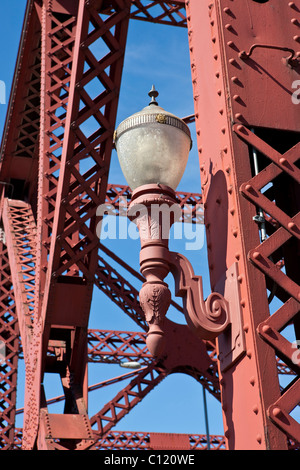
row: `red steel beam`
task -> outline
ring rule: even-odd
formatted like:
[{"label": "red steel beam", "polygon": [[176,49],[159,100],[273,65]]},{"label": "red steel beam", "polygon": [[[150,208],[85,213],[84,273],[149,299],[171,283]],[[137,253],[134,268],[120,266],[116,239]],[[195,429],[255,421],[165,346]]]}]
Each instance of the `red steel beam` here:
[{"label": "red steel beam", "polygon": [[[172,434],[168,435],[164,433],[134,432],[122,431],[110,431],[102,438],[98,440],[96,448],[103,450],[122,450],[126,449],[131,450],[131,449],[140,450],[152,450],[156,448],[152,446],[155,439],[160,439],[160,442],[166,442],[168,437],[173,442],[173,450],[175,450],[174,441],[179,443],[179,447],[182,451],[183,448],[180,442],[188,443],[188,450],[208,450],[207,436],[194,434],[184,435]],[[209,438],[209,450],[225,450],[225,441],[223,436],[211,435]]]},{"label": "red steel beam", "polygon": [[185,0],[166,1],[160,0],[155,0],[150,2],[143,0],[132,0],[131,18],[154,23],[176,26],[182,27],[186,27]]},{"label": "red steel beam", "polygon": [[40,42],[41,26],[33,1],[28,1],[25,14],[15,71],[1,145],[1,181],[9,183],[13,186],[7,187],[7,196],[12,197],[20,197],[20,192],[30,192],[30,196],[34,198],[37,188],[36,184],[37,168],[39,119],[40,71]]},{"label": "red steel beam", "polygon": [[15,441],[15,426],[16,404],[17,384],[19,345],[19,326],[17,318],[14,294],[11,277],[7,248],[2,239],[0,246],[0,317],[0,342],[1,348],[0,371],[0,384],[1,388],[0,407],[0,450],[13,450]]},{"label": "red steel beam", "polygon": [[114,363],[138,361],[141,365],[141,366],[152,362],[153,358],[147,349],[145,341],[146,337],[146,333],[140,332],[114,331],[106,330],[88,330],[88,353],[90,362],[101,362]]},{"label": "red steel beam", "polygon": [[[299,2],[282,2],[278,0],[263,2],[255,1],[247,2],[247,10],[242,2],[224,0],[204,1],[190,0],[187,4],[187,13],[194,92],[196,123],[205,215],[211,284],[213,289],[226,290],[226,271],[235,263],[239,273],[241,302],[236,304],[237,320],[235,334],[240,340],[234,344],[234,337],[219,337],[218,342],[218,357],[228,356],[225,364],[219,363],[222,403],[226,444],[228,449],[287,449],[287,428],[283,423],[288,423],[294,441],[299,434],[289,414],[300,395],[295,382],[281,398],[274,350],[291,367],[291,350],[283,354],[283,340],[279,336],[277,320],[289,317],[293,321],[299,306],[295,250],[286,251],[286,260],[294,260],[290,275],[285,276],[269,257],[273,252],[276,261],[283,259],[278,251],[285,241],[297,238],[297,209],[294,202],[286,197],[288,186],[277,178],[274,189],[278,197],[270,204],[262,194],[261,188],[283,173],[296,176],[298,172],[294,165],[297,149],[288,150],[299,141],[299,108],[292,103],[292,83],[298,78],[297,60],[289,61],[291,55],[295,60],[299,38],[296,17],[300,10]],[[279,223],[280,228],[260,245],[259,227],[254,220],[259,206]],[[278,293],[286,303],[273,317],[268,304],[267,277],[278,282]],[[253,146],[257,149],[259,161],[258,175],[254,177]],[[294,182],[291,189],[291,195],[296,187]],[[251,134],[252,127],[258,137]],[[271,229],[267,223],[267,233]],[[264,341],[259,337],[257,328]]]},{"label": "red steel beam", "polygon": [[[27,400],[25,406],[30,414],[30,430],[26,428],[23,441],[26,448],[33,448],[37,435],[39,412],[43,399],[40,388],[43,373],[47,367],[46,355],[49,337],[51,342],[57,326],[65,330],[66,336],[75,327],[71,348],[70,365],[74,382],[80,385],[84,379],[84,369],[76,359],[86,346],[86,336],[83,332],[87,325],[91,292],[91,281],[86,283],[82,276],[91,277],[97,261],[98,242],[95,230],[95,210],[105,199],[107,178],[118,95],[129,15],[129,1],[119,1],[111,15],[103,19],[99,14],[102,2],[88,3],[81,1],[64,5],[60,1],[28,2],[27,34],[23,36],[20,56],[27,52],[29,60],[20,60],[19,65],[27,76],[28,89],[24,93],[19,81],[14,90],[10,112],[22,119],[16,158],[27,152],[29,164],[34,161],[35,151],[31,145],[36,139],[38,120],[34,117],[30,137],[28,124],[29,108],[35,102],[34,112],[40,116],[40,131],[38,197],[36,205],[37,223],[37,240],[41,240],[41,250],[37,250],[37,258],[35,268],[35,302],[34,321],[40,325],[40,331],[35,331],[36,347],[35,354],[38,359],[34,370],[27,369],[27,378],[34,384],[35,394],[34,400]],[[9,135],[15,127],[7,125],[2,168],[3,181],[13,175],[10,156],[7,152],[15,139]],[[22,289],[18,280],[18,262],[11,243],[11,263],[16,266],[14,278],[20,307],[18,311],[23,331],[22,338],[26,337],[22,323],[29,316],[23,315]],[[61,300],[71,296],[74,301],[74,288],[76,292],[76,309],[72,311],[72,318],[62,318],[59,312]],[[99,60],[91,53],[90,46],[100,38],[106,43],[111,52]],[[81,194],[87,194],[91,199],[88,216],[82,217],[77,201]],[[47,411],[40,409],[44,416],[41,422],[38,446],[44,449],[48,445],[45,440]],[[92,99],[86,87],[94,78],[98,78],[100,92],[98,98]],[[98,130],[92,134],[82,128],[93,117],[98,122]],[[58,277],[65,273],[75,277],[72,285],[57,284]],[[88,155],[90,167],[81,174],[78,165],[81,160],[87,161]],[[23,349],[26,363],[30,352],[24,340]],[[62,378],[67,393],[72,395],[67,379]],[[24,148],[22,135],[28,137],[29,147]],[[13,197],[25,197],[21,187]],[[51,418],[55,427],[60,426],[59,419]],[[32,52],[34,33],[37,41]],[[20,160],[15,160],[14,169]],[[41,96],[40,104],[35,101]],[[50,295],[52,303],[47,303]],[[37,341],[42,333],[42,341]],[[34,72],[31,63],[36,65]],[[31,200],[34,204],[33,190]],[[35,96],[31,100],[33,89]]]}]

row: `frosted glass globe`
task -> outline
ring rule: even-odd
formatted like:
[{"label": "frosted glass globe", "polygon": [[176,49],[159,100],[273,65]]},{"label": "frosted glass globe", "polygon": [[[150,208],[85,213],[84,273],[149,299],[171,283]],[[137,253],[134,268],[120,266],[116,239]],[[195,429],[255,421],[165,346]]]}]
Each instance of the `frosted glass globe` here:
[{"label": "frosted glass globe", "polygon": [[155,101],[155,104],[151,104],[139,112],[124,120],[118,127],[115,133],[115,144],[121,168],[129,186],[133,190],[140,186],[147,184],[164,184],[176,190],[185,170],[191,145],[191,138],[189,128],[182,120],[158,106]]}]

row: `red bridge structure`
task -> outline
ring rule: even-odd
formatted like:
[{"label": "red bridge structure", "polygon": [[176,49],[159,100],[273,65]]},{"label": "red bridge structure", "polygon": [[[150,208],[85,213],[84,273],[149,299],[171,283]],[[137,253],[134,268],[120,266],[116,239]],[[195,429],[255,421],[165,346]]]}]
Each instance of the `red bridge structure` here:
[{"label": "red bridge structure", "polygon": [[[297,94],[300,84],[300,1],[273,0],[28,0],[1,147],[0,341],[3,346],[0,368],[0,449],[7,450],[184,449],[188,450],[221,449],[298,450],[300,441],[299,407],[300,397],[299,363],[300,255],[300,166],[300,98]],[[197,223],[197,205],[203,204],[211,290],[223,294],[229,306],[229,326],[215,339],[199,339],[187,325],[165,319],[166,348],[163,356],[153,358],[146,345],[147,324],[139,300],[139,290],[117,271],[116,263],[139,282],[145,280],[123,258],[103,244],[97,233],[99,205],[106,204],[115,215],[122,216],[122,198],[131,199],[129,186],[108,183],[128,28],[130,21],[142,21],[185,29],[188,36],[193,94],[192,115],[184,119],[187,124],[195,122],[201,179],[198,193],[176,192],[186,223]],[[222,405],[224,435],[218,435],[121,431],[117,423],[173,372],[188,374]],[[91,328],[89,322],[93,293],[98,289],[130,318],[139,331],[104,330]],[[124,363],[138,362],[140,367],[125,374],[129,384],[122,388],[123,375],[90,386],[87,377],[89,363]],[[108,403],[91,416],[88,409],[93,390],[113,382],[120,384],[120,390]],[[49,396],[44,383],[45,374],[57,375],[64,395]],[[50,401],[64,401],[63,413],[50,413]],[[18,385],[18,364],[25,363],[25,385]],[[24,397],[24,408],[18,411],[16,403],[17,389]],[[16,415],[23,412],[23,428],[16,427]],[[172,301],[173,308],[183,312],[177,301]],[[99,92],[91,92],[91,84],[99,87]],[[185,214],[185,205],[196,209]],[[97,126],[89,132],[91,119]],[[100,41],[105,47],[93,48]],[[279,379],[284,375],[285,385]]]}]

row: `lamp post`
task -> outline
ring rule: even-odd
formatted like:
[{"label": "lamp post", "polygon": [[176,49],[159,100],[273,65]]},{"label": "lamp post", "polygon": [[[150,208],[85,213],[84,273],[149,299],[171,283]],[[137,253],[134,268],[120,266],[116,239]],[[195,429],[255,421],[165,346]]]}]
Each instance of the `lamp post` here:
[{"label": "lamp post", "polygon": [[175,295],[182,298],[186,321],[193,331],[202,339],[215,339],[229,324],[228,304],[220,293],[213,293],[204,301],[201,276],[196,276],[190,263],[183,255],[169,251],[168,245],[169,231],[173,223],[180,218],[181,211],[176,199],[175,191],[184,173],[192,143],[189,128],[182,120],[160,107],[156,100],[158,93],[153,86],[149,94],[151,100],[148,106],[123,121],[115,131],[114,140],[121,168],[128,183],[133,191],[128,216],[138,227],[141,241],[140,262],[140,270],[146,280],[139,294],[141,306],[144,312],[149,328],[146,341],[149,350],[153,356],[158,357],[165,352],[164,320],[171,301],[171,294],[167,284],[163,281],[170,271],[175,279]]}]

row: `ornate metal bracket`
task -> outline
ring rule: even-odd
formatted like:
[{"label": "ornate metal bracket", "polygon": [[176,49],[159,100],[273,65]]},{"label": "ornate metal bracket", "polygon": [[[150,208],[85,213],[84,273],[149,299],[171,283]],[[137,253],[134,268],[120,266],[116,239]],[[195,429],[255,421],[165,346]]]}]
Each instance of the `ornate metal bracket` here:
[{"label": "ornate metal bracket", "polygon": [[180,210],[175,198],[175,194],[170,188],[160,185],[147,185],[137,189],[133,194],[128,216],[138,225],[141,240],[140,269],[146,280],[140,292],[140,304],[145,314],[145,318],[149,326],[146,343],[153,356],[161,356],[164,350],[164,320],[171,301],[171,293],[164,279],[171,271],[175,281],[175,295],[182,297],[185,316],[188,325],[199,338],[210,340],[215,338],[226,329],[229,323],[229,312],[228,303],[220,293],[211,293],[208,298],[204,301],[202,280],[202,276],[196,276],[190,263],[184,256],[178,253],[170,252],[168,246],[169,230],[173,222],[180,217]]}]

